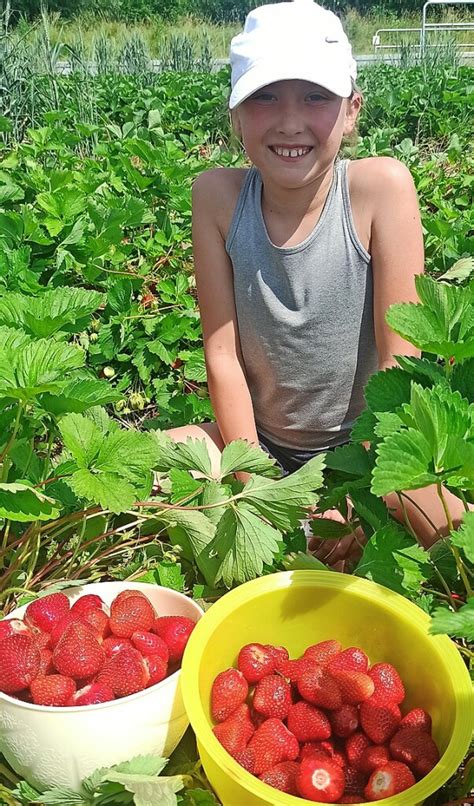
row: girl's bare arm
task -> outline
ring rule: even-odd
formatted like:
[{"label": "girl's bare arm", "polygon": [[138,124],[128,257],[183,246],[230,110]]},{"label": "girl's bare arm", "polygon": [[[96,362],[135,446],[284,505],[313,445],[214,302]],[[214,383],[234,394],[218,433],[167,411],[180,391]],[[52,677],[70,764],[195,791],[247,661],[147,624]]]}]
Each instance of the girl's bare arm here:
[{"label": "girl's bare arm", "polygon": [[405,355],[420,356],[420,351],[391,330],[385,320],[385,313],[392,303],[418,301],[415,286],[415,276],[424,270],[424,251],[419,207],[413,180],[408,170],[402,163],[390,158],[378,158],[370,161],[372,210],[371,246],[374,286],[374,312],[376,341],[379,357],[379,368],[384,369],[396,365],[393,355]]},{"label": "girl's bare arm", "polygon": [[225,249],[224,215],[229,193],[225,169],[203,173],[195,182],[193,188],[193,243],[196,281],[203,332],[209,392],[218,427],[225,444],[237,438],[242,438],[254,443],[258,442],[252,403],[245,375],[239,337],[234,297],[232,266]]}]

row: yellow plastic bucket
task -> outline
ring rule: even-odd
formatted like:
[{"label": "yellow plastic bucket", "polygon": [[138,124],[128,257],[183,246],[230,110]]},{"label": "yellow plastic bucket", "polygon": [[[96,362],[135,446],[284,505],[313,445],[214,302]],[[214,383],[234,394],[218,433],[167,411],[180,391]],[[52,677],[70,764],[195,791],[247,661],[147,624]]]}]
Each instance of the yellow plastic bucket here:
[{"label": "yellow plastic bucket", "polygon": [[199,752],[206,775],[224,806],[302,806],[302,799],[279,792],[245,771],[224,749],[213,734],[210,713],[210,693],[213,680],[219,672],[235,663],[239,649],[248,642],[280,644],[288,648],[291,658],[300,655],[308,645],[325,639],[336,638],[345,646],[357,645],[365,650],[372,662],[391,662],[398,668],[408,692],[402,708],[423,707],[432,715],[433,734],[442,755],[440,762],[427,776],[405,792],[382,801],[387,806],[417,806],[438,790],[458,768],[468,749],[474,724],[474,698],[469,674],[454,644],[445,636],[429,636],[428,631],[430,619],[421,609],[387,588],[357,577],[327,571],[296,571],[273,574],[247,583],[225,595],[206,612],[193,631],[185,653],[182,670],[182,690],[187,713],[197,738]]}]

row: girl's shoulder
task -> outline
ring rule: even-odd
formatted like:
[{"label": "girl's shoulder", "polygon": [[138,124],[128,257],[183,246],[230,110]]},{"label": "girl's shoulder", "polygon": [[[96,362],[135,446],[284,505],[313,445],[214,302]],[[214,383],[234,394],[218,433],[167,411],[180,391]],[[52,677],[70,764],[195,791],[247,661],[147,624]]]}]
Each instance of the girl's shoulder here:
[{"label": "girl's shoulder", "polygon": [[199,175],[193,183],[193,215],[197,212],[205,217],[211,224],[215,222],[225,241],[241,189],[249,170],[248,168],[226,168],[222,167],[208,170]]},{"label": "girl's shoulder", "polygon": [[351,192],[369,192],[379,197],[385,193],[390,193],[397,188],[408,183],[413,184],[413,180],[407,167],[397,159],[392,157],[380,156],[350,160],[348,164],[348,179]]}]

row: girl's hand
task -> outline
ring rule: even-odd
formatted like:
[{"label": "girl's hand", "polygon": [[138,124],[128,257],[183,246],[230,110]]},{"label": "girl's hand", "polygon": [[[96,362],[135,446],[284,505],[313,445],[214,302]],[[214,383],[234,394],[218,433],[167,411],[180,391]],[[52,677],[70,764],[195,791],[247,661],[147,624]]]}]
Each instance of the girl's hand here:
[{"label": "girl's hand", "polygon": [[[338,539],[326,539],[315,537],[308,538],[308,550],[319,560],[335,570],[342,572],[349,571],[356,565],[362,554],[366,539],[362,529],[359,528],[351,534]],[[344,523],[345,521],[341,514],[336,510],[330,510],[320,514],[309,516],[313,518],[322,517]]]}]

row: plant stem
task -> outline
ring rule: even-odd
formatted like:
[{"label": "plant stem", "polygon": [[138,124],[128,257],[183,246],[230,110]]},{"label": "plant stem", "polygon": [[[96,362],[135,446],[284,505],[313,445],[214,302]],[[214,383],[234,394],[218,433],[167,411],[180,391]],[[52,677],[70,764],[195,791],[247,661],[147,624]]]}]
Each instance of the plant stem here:
[{"label": "plant stem", "polygon": [[408,530],[417,543],[419,542],[418,537],[410,521],[404,500],[403,499],[401,494],[397,491],[397,497],[400,503],[402,509],[405,522]]},{"label": "plant stem", "polygon": [[[469,597],[473,596],[473,591],[469,580],[465,571],[464,564],[457,547],[453,545],[452,541],[449,541],[449,545],[455,559],[457,568],[466,590]],[[442,503],[444,511],[446,516],[448,527],[451,532],[455,531],[453,522],[445,496],[444,496],[441,482],[437,482],[437,487],[438,495]]]},{"label": "plant stem", "polygon": [[12,433],[3,451],[0,455],[0,462],[3,462],[1,482],[7,482],[8,474],[11,464],[8,455],[15,441],[19,429],[21,417],[25,406],[24,402],[20,401],[18,405],[17,413]]},{"label": "plant stem", "polygon": [[405,492],[400,492],[399,494],[402,498],[406,498],[423,516],[432,528],[438,537],[439,538],[443,538],[440,532],[437,528],[435,524],[426,513],[418,503],[410,496]]}]

